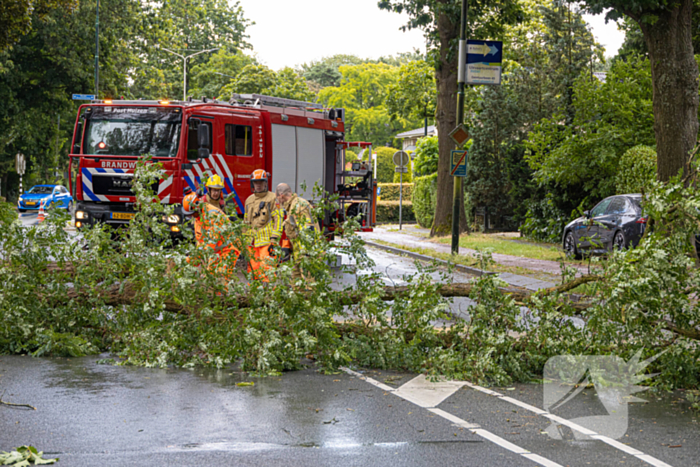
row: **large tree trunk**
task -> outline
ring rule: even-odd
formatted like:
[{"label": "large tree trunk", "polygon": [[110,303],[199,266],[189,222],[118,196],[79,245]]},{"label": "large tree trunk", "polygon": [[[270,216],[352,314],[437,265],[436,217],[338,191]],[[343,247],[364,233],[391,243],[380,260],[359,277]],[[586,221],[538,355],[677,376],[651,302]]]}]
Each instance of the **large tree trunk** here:
[{"label": "large tree trunk", "polygon": [[686,172],[689,155],[697,142],[698,130],[698,67],[694,58],[691,23],[693,0],[678,0],[678,6],[672,10],[654,12],[659,16],[654,24],[639,22],[648,48],[651,65],[653,86],[653,107],[655,119],[655,132],[657,147],[657,175],[659,180],[667,181],[682,170]]},{"label": "large tree trunk", "polygon": [[[430,236],[443,235],[448,235],[452,228],[453,197],[454,179],[450,174],[451,164],[450,157],[455,145],[449,134],[456,126],[457,86],[458,57],[456,52],[459,36],[459,16],[455,21],[443,12],[438,16],[438,28],[440,39],[440,63],[436,70],[437,92],[437,107],[436,124],[438,132],[439,150],[436,207]],[[460,211],[460,233],[467,231],[467,222],[464,213],[464,200],[462,192],[459,199]]]}]

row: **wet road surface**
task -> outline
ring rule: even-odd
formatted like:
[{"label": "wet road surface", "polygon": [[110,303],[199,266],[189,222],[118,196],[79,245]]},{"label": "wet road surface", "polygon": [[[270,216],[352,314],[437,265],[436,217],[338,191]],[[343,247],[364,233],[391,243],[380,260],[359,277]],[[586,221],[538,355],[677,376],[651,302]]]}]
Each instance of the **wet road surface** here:
[{"label": "wet road surface", "polygon": [[[619,444],[637,456],[598,440],[577,440],[563,427],[564,440],[554,440],[543,432],[551,421],[507,400],[458,383],[443,384],[441,390],[417,375],[380,371],[352,374],[322,375],[312,368],[268,378],[252,378],[232,370],[132,368],[97,364],[97,357],[72,359],[1,356],[0,361],[0,391],[7,402],[32,404],[37,410],[0,406],[0,451],[28,443],[46,452],[45,457],[60,457],[59,466],[130,465],[366,465],[464,465],[468,466],[593,465],[667,465],[682,466],[697,465],[700,453],[698,418],[676,394],[660,396],[641,394],[651,402],[630,405],[630,426]],[[493,389],[522,403],[542,407],[542,385],[524,385]],[[572,401],[559,416],[569,419],[599,412],[602,407],[592,392]],[[255,382],[254,386],[236,386],[240,382]]]}]

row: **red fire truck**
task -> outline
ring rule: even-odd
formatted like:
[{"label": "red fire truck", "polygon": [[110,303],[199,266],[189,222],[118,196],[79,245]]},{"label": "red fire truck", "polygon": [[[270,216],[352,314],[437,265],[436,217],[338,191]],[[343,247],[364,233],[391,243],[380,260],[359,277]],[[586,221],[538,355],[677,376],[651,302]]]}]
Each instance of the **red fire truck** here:
[{"label": "red fire truck", "polygon": [[130,186],[139,156],[150,154],[153,160],[162,163],[162,177],[154,189],[162,203],[176,205],[175,214],[167,219],[172,232],[179,232],[184,218],[181,205],[184,195],[198,188],[207,177],[217,173],[225,182],[225,194],[233,199],[238,216],[242,216],[246,199],[251,193],[250,174],[260,167],[271,173],[270,189],[284,181],[306,199],[314,200],[313,187],[318,183],[326,192],[339,194],[340,209],[322,220],[326,230],[332,232],[338,220],[347,215],[361,215],[363,230],[371,230],[375,222],[375,198],[376,188],[371,163],[359,161],[354,153],[346,150],[349,146],[358,146],[371,152],[371,143],[344,141],[344,109],[326,109],[317,104],[253,94],[236,96],[229,102],[208,99],[181,101],[159,101],[97,100],[80,107],[76,120],[69,165],[78,164],[75,185],[69,186],[77,201],[75,211],[76,227],[81,228],[100,222],[116,226],[125,225],[134,215],[135,198]]}]

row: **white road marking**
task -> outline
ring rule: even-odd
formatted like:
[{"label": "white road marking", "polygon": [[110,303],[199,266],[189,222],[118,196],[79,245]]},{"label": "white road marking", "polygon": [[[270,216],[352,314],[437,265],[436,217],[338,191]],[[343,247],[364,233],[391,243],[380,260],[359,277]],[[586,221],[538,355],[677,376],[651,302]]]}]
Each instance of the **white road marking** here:
[{"label": "white road marking", "polygon": [[642,452],[606,436],[601,435],[589,429],[575,423],[552,414],[536,407],[480,386],[468,382],[463,385],[487,394],[547,418],[559,424],[567,426],[572,429],[589,436],[594,439],[601,441],[621,451],[634,456],[643,461],[655,467],[673,467],[666,463]]},{"label": "white road marking", "polygon": [[425,376],[421,374],[393,392],[394,394],[424,408],[436,407],[443,401],[460,389],[463,385],[463,383],[442,380],[435,382],[429,381]]},{"label": "white road marking", "polygon": [[[458,426],[468,429],[473,433],[486,439],[499,446],[545,467],[564,467],[559,464],[524,449],[488,431],[435,407],[429,407],[430,401],[438,401],[436,405],[451,395],[466,383],[442,381],[435,383],[427,382],[425,377],[421,375],[400,388],[396,389],[391,388],[373,379],[347,368],[341,367],[342,370],[386,391],[398,396],[421,407],[426,408],[431,412],[442,417]],[[439,385],[440,389],[430,388],[429,384]],[[412,385],[402,393],[401,389],[407,385]],[[424,391],[428,391],[424,394],[419,394],[421,386]],[[440,397],[448,392],[448,396]]]}]

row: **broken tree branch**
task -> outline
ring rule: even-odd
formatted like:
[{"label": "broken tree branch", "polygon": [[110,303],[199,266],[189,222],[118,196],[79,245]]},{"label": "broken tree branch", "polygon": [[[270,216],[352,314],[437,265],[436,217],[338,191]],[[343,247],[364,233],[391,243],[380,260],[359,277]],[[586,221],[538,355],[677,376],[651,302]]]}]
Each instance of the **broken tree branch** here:
[{"label": "broken tree branch", "polygon": [[3,393],[0,397],[0,405],[12,406],[13,407],[23,407],[30,408],[36,411],[36,407],[32,406],[28,404],[18,404],[6,402],[2,400],[3,395],[4,397],[5,391],[3,391]]}]

